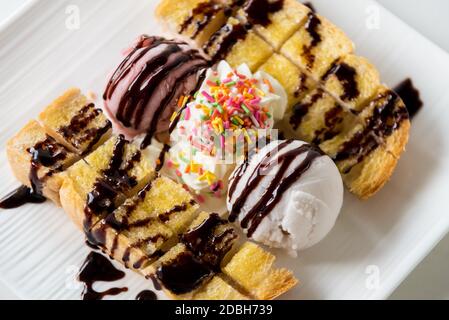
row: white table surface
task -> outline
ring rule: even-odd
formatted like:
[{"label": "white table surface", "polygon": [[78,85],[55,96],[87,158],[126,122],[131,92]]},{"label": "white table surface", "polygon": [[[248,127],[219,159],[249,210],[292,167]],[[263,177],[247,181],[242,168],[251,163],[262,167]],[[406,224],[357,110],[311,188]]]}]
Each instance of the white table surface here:
[{"label": "white table surface", "polygon": [[[449,270],[449,236],[447,236],[401,285],[390,298],[395,299],[449,299],[449,277],[447,277],[447,270]],[[410,25],[444,49],[449,52],[449,20],[446,15],[449,13],[449,1],[445,0],[377,0],[383,5]],[[6,21],[24,5],[29,0],[0,0],[0,25]],[[17,299],[15,293],[0,282],[0,299]]]}]

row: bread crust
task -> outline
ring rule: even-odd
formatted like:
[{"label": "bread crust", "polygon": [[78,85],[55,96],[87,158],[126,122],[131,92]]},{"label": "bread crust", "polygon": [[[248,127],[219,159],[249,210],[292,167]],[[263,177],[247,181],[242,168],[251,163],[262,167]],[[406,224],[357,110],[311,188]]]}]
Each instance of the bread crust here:
[{"label": "bread crust", "polygon": [[250,293],[257,299],[262,300],[271,300],[277,298],[291,289],[298,284],[298,281],[291,272],[285,269],[276,269],[272,267],[275,261],[275,256],[267,252],[255,244],[247,241],[240,249],[227,265],[223,267],[223,272],[230,278]]},{"label": "bread crust", "polygon": [[83,231],[83,225],[85,217],[84,211],[86,199],[83,199],[80,194],[76,190],[75,183],[71,179],[65,178],[63,181],[59,194],[60,193],[61,205],[64,210],[69,216],[74,224],[81,230]]},{"label": "bread crust", "polygon": [[[363,200],[368,200],[381,190],[391,178],[397,166],[400,156],[404,151],[408,141],[410,126],[410,121],[406,120],[401,125],[399,129],[391,136],[387,139],[385,145],[379,148],[370,155],[364,162],[358,165],[362,167],[356,177],[351,173],[343,176],[345,183],[351,192],[358,196]],[[357,168],[352,169],[357,172]]]}]

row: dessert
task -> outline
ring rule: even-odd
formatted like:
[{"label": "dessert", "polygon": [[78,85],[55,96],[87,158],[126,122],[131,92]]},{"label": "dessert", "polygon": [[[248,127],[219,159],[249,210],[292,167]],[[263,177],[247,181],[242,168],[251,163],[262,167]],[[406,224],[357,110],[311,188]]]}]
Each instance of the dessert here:
[{"label": "dessert", "polygon": [[[373,196],[390,178],[407,143],[410,129],[409,115],[401,97],[381,84],[378,72],[367,60],[354,54],[354,46],[344,33],[310,8],[292,0],[162,0],[156,14],[185,40],[171,40],[154,36],[140,36],[112,75],[104,93],[104,111],[111,121],[77,89],[71,89],[44,110],[37,121],[32,121],[8,142],[8,158],[16,176],[24,185],[1,207],[11,207],[26,202],[41,202],[48,198],[61,205],[74,222],[83,230],[90,244],[124,265],[159,283],[167,294],[174,299],[274,299],[291,289],[298,282],[289,270],[274,268],[275,257],[254,243],[241,241],[237,230],[232,223],[238,222],[247,237],[273,248],[285,249],[293,255],[320,242],[333,228],[342,206],[343,196],[342,179],[350,191],[363,199]],[[86,283],[88,296],[100,298],[109,292],[96,292],[82,271],[79,278]],[[217,213],[200,212],[209,198],[215,200],[206,211],[224,213],[220,206],[226,204],[229,211],[228,221]],[[163,144],[154,168],[147,147]],[[161,175],[165,158],[169,159],[167,166],[182,184]],[[280,128],[288,135],[300,140],[277,141],[274,128]],[[115,288],[111,292],[122,293],[128,288]],[[117,272],[111,278],[120,279],[123,273]]]},{"label": "dessert", "polygon": [[202,73],[209,64],[196,49],[191,48],[188,44],[181,41],[169,40],[159,37],[141,36],[131,49],[129,53],[116,70],[109,81],[104,94],[105,111],[113,122],[115,131],[123,134],[128,138],[133,138],[142,134],[146,135],[142,147],[146,147],[151,144],[152,138],[156,137],[163,143],[169,130],[170,118],[177,109],[180,98],[191,94],[196,89]]},{"label": "dessert", "polygon": [[[354,135],[360,126],[364,129],[366,120],[362,114],[377,98],[377,94],[382,87],[377,70],[365,59],[354,54],[355,47],[351,40],[338,28],[326,19],[298,1],[257,0],[235,1],[201,1],[201,6],[189,1],[191,7],[178,7],[175,0],[162,0],[157,15],[163,21],[169,20],[168,27],[175,32],[179,31],[178,25],[189,19],[193,12],[198,13],[206,4],[229,7],[227,22],[213,34],[205,44],[196,42],[215,63],[219,59],[225,59],[234,67],[239,63],[244,62],[248,64],[253,72],[256,69],[268,72],[284,86],[288,95],[288,107],[284,120],[278,127],[290,137],[312,143],[321,147],[338,163],[333,154],[337,148],[345,149],[341,144],[347,135]],[[375,172],[373,165],[368,162],[374,152],[383,154],[382,149],[395,151],[393,157],[399,158],[406,146],[410,127],[409,119],[405,115],[395,122],[393,132],[379,135],[367,129],[357,135],[374,135],[379,142],[372,148],[364,148],[363,155],[358,157],[357,166],[346,167],[339,164],[346,185],[351,192],[363,199],[371,198],[390,178],[398,161],[376,161]],[[179,19],[175,21],[166,16],[167,8],[171,8],[171,16],[176,15]],[[386,139],[390,135],[402,137],[399,139]],[[381,117],[381,122],[394,116]],[[356,139],[351,140],[357,145]]]},{"label": "dessert", "polygon": [[220,62],[215,70],[209,69],[194,101],[188,104],[182,112],[176,128],[172,135],[172,145],[169,165],[176,173],[180,180],[199,196],[201,202],[205,202],[212,198],[223,199],[227,192],[228,179],[237,162],[244,157],[247,151],[257,146],[257,142],[264,141],[271,136],[271,130],[276,122],[283,118],[287,100],[285,92],[280,84],[270,76],[262,71],[253,75],[247,66],[243,65],[234,70],[225,62]]},{"label": "dessert", "polygon": [[[237,232],[232,225],[217,214],[198,212],[199,206],[183,186],[157,173],[146,156],[138,147],[121,135],[114,135],[105,141],[110,134],[110,123],[102,117],[100,111],[96,111],[77,89],[72,89],[44,110],[40,116],[45,126],[33,120],[8,143],[8,156],[16,175],[35,192],[34,202],[45,196],[59,203],[79,228],[83,230],[90,244],[100,248],[111,257],[145,276],[159,280],[169,295],[175,298],[208,299],[247,299],[256,297],[240,290],[237,282],[228,282],[222,270],[237,250]],[[87,292],[84,298],[95,297],[100,298],[108,293],[96,293],[87,283]],[[290,284],[281,293],[288,291],[297,282],[289,272]],[[108,127],[106,132],[101,127]]]},{"label": "dessert", "polygon": [[272,142],[235,170],[231,178],[227,203],[230,214],[230,221],[238,221],[249,237],[270,247],[285,249],[293,255],[300,250],[306,249],[320,242],[333,228],[343,204],[343,184],[339,173],[335,165],[330,158],[324,155],[316,148],[303,142],[290,140]]}]

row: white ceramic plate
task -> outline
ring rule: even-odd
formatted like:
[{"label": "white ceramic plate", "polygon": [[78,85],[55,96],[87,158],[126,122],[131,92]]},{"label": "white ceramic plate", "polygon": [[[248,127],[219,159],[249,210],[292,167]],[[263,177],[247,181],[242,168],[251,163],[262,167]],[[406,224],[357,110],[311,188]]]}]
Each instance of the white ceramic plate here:
[{"label": "white ceramic plate", "polygon": [[[284,297],[290,299],[386,299],[408,274],[428,253],[449,230],[449,219],[445,203],[448,191],[449,144],[445,138],[449,115],[446,111],[449,101],[448,82],[449,56],[373,1],[365,0],[314,0],[313,3],[319,11],[345,30],[358,46],[358,53],[371,59],[378,67],[386,84],[393,86],[407,77],[411,77],[420,89],[426,105],[424,110],[414,119],[410,143],[391,182],[373,200],[362,202],[347,194],[343,211],[335,229],[325,241],[304,253],[296,260],[279,253],[278,265],[292,268],[302,284]],[[53,1],[33,1],[18,15],[0,28],[0,168],[2,173],[1,196],[17,187],[6,160],[4,149],[7,139],[41,111],[43,107],[68,87],[75,86],[101,94],[108,74],[120,60],[120,52],[142,33],[157,34],[160,30],[152,15],[157,0],[136,0],[129,2],[118,0],[79,0]],[[0,212],[0,279],[9,285],[19,297],[27,299],[79,299],[82,288],[75,280],[76,272],[88,253],[82,234],[74,227],[63,211],[49,204],[38,206],[27,206],[17,210]],[[118,297],[132,300],[141,289],[152,288],[151,283],[134,274],[129,274],[126,279],[112,286],[128,286],[131,291]],[[79,28],[74,30],[70,14],[79,10],[81,18]],[[100,284],[105,289],[112,284]]]}]

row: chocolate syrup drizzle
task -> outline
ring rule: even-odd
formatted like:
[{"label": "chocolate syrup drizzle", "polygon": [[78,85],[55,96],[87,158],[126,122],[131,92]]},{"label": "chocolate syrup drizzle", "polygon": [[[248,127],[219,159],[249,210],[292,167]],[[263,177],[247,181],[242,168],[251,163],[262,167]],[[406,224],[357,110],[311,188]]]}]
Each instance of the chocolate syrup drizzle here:
[{"label": "chocolate syrup drizzle", "polygon": [[[235,201],[231,211],[229,220],[232,222],[236,221],[251,192],[260,184],[265,177],[261,172],[267,172],[275,166],[279,165],[279,169],[276,173],[263,195],[253,208],[250,210],[242,220],[241,225],[243,229],[247,229],[247,236],[251,237],[265,217],[269,215],[282,198],[283,193],[287,191],[304,173],[308,171],[315,159],[324,156],[322,152],[314,146],[306,144],[286,152],[282,154],[281,151],[291,144],[293,140],[289,140],[280,144],[277,149],[268,153],[255,169],[248,180],[242,192]],[[285,175],[295,159],[306,152],[306,158],[294,169],[293,173],[287,176]],[[239,184],[240,178],[236,178],[231,184]]]},{"label": "chocolate syrup drizzle", "polygon": [[164,144],[163,148],[160,153],[158,157],[155,170],[157,171],[155,172],[160,172],[162,169],[165,163],[166,154],[170,151],[171,147],[170,145],[166,144]]},{"label": "chocolate syrup drizzle", "polygon": [[307,82],[307,76],[305,73],[301,72],[299,79],[299,83],[294,92],[294,96],[295,98],[299,98],[301,94],[305,93],[306,92],[308,88],[307,87],[306,80]]},{"label": "chocolate syrup drizzle", "polygon": [[247,15],[247,23],[244,25],[239,23],[235,25],[226,24],[214,34],[210,38],[204,45],[203,48],[204,52],[210,56],[213,63],[215,63],[226,58],[226,57],[233,47],[237,42],[245,39],[249,31],[256,25],[267,26],[270,22],[270,15],[279,11],[284,7],[284,0],[276,0],[272,1],[264,0],[250,0],[245,3],[244,9]]},{"label": "chocolate syrup drizzle", "polygon": [[315,132],[315,137],[312,144],[319,145],[325,141],[332,139],[340,133],[340,130],[337,130],[337,126],[342,123],[344,119],[343,119],[342,115],[344,111],[343,107],[337,103],[334,108],[331,109],[325,113],[325,128],[322,129]]},{"label": "chocolate syrup drizzle", "polygon": [[312,11],[308,15],[308,19],[305,25],[305,29],[309,34],[312,39],[311,44],[303,46],[303,52],[306,58],[307,62],[307,68],[312,69],[315,62],[315,56],[312,52],[313,49],[318,46],[322,42],[322,38],[318,30],[321,24],[321,21],[317,15]]},{"label": "chocolate syrup drizzle", "polygon": [[103,292],[98,292],[93,289],[94,282],[113,282],[125,278],[125,273],[115,268],[111,262],[107,258],[100,254],[92,251],[88,256],[80,269],[78,280],[84,283],[85,287],[82,296],[83,300],[100,300],[107,296],[115,296],[128,291],[128,288],[112,288]]},{"label": "chocolate syrup drizzle", "polygon": [[290,119],[290,125],[291,123],[293,130],[297,130],[301,124],[304,118],[308,113],[310,109],[318,100],[322,99],[324,95],[324,91],[320,89],[310,98],[310,101],[306,102],[300,102],[293,107],[293,111],[292,115]]},{"label": "chocolate syrup drizzle", "polygon": [[[117,139],[108,168],[102,172],[102,177],[98,179],[94,185],[93,190],[88,194],[85,211],[84,231],[88,233],[92,226],[93,218],[97,216],[101,217],[102,215],[111,213],[116,209],[115,204],[116,197],[121,193],[134,187],[137,185],[136,178],[129,176],[128,172],[134,167],[135,163],[140,160],[140,151],[136,152],[127,163],[123,164],[126,146],[129,142],[125,140],[124,136],[120,135]],[[96,244],[94,240],[92,244]]]},{"label": "chocolate syrup drizzle", "polygon": [[220,215],[213,213],[201,225],[194,229],[187,232],[181,237],[181,241],[199,258],[215,271],[219,271],[221,262],[224,257],[229,251],[231,249],[234,242],[237,238],[234,228],[223,228],[222,232],[217,232],[219,227],[227,224],[228,222],[220,218]]},{"label": "chocolate syrup drizzle", "polygon": [[314,6],[311,2],[305,2],[304,5],[308,7],[313,13],[316,13],[317,11]]},{"label": "chocolate syrup drizzle", "polygon": [[[118,236],[122,232],[144,227],[153,222],[157,221],[162,223],[166,223],[171,219],[172,215],[186,210],[197,203],[193,200],[184,204],[176,206],[169,210],[158,215],[158,217],[151,217],[131,222],[129,220],[132,214],[137,207],[145,198],[148,193],[152,189],[154,181],[150,181],[145,188],[140,191],[133,201],[128,203],[123,206],[125,210],[119,218],[113,213],[107,215],[104,219],[104,223],[93,230],[88,232],[88,240],[99,247],[104,247],[106,243],[106,234],[107,228],[112,227],[116,232],[110,252],[111,257],[115,257],[115,253],[118,246]],[[151,243],[156,244],[161,241],[164,242],[169,239],[163,234],[155,234],[146,238],[138,240],[131,244],[124,253],[121,259],[127,268],[130,266],[131,250],[134,248],[145,248]],[[143,257],[131,266],[135,269],[139,269],[155,258],[162,254],[158,251],[147,256]]]},{"label": "chocolate syrup drizzle", "polygon": [[423,106],[423,102],[421,99],[419,90],[414,87],[413,81],[409,78],[402,82],[397,86],[393,89],[401,98],[405,104],[409,113],[411,119],[413,119],[422,108]]},{"label": "chocolate syrup drizzle", "polygon": [[[226,24],[210,38],[208,42],[204,45],[203,50],[210,56],[213,63],[217,62],[224,59],[228,54],[232,48],[237,42],[246,38],[248,32],[251,27],[250,25],[246,25],[238,24],[236,25]],[[215,52],[211,50],[214,46]]]},{"label": "chocolate syrup drizzle", "polygon": [[231,226],[227,227],[228,222],[220,218],[218,214],[212,214],[200,225],[181,236],[181,242],[185,244],[188,250],[178,255],[174,260],[164,264],[157,269],[156,278],[166,288],[176,294],[183,294],[188,293],[194,290],[220,270],[220,265],[223,258],[231,249],[237,237],[235,231]]},{"label": "chocolate syrup drizzle", "polygon": [[252,25],[259,25],[266,26],[271,23],[270,15],[279,11],[284,7],[284,0],[250,0],[245,3],[244,9],[247,15],[248,22]]},{"label": "chocolate syrup drizzle", "polygon": [[95,108],[95,104],[91,103],[85,106],[72,118],[70,123],[66,126],[59,128],[59,133],[76,148],[80,148],[82,144],[90,140],[90,143],[83,154],[88,154],[91,150],[98,142],[101,138],[112,126],[111,122],[107,120],[102,128],[88,128],[88,124],[95,120],[98,116],[102,114],[102,110]]},{"label": "chocolate syrup drizzle", "polygon": [[322,80],[325,81],[332,75],[336,76],[341,83],[344,89],[344,91],[340,98],[344,101],[350,101],[356,98],[361,94],[358,88],[358,84],[356,80],[357,72],[354,68],[345,63],[341,62],[334,62],[326,73],[323,75]]},{"label": "chocolate syrup drizzle", "polygon": [[[208,25],[212,18],[214,18],[219,11],[223,9],[223,7],[217,3],[216,3],[212,2],[205,2],[199,3],[197,7],[193,9],[191,15],[187,17],[187,18],[182,24],[179,29],[179,33],[182,33],[194,23],[195,25],[195,30],[191,36],[192,39],[195,39],[204,29]],[[202,19],[197,19],[199,15]]]},{"label": "chocolate syrup drizzle", "polygon": [[208,279],[213,276],[214,272],[204,263],[193,255],[189,250],[180,254],[172,261],[168,264],[164,264],[157,269],[156,274],[157,279],[163,284],[165,288],[178,295],[185,294],[191,292],[197,288]]}]

